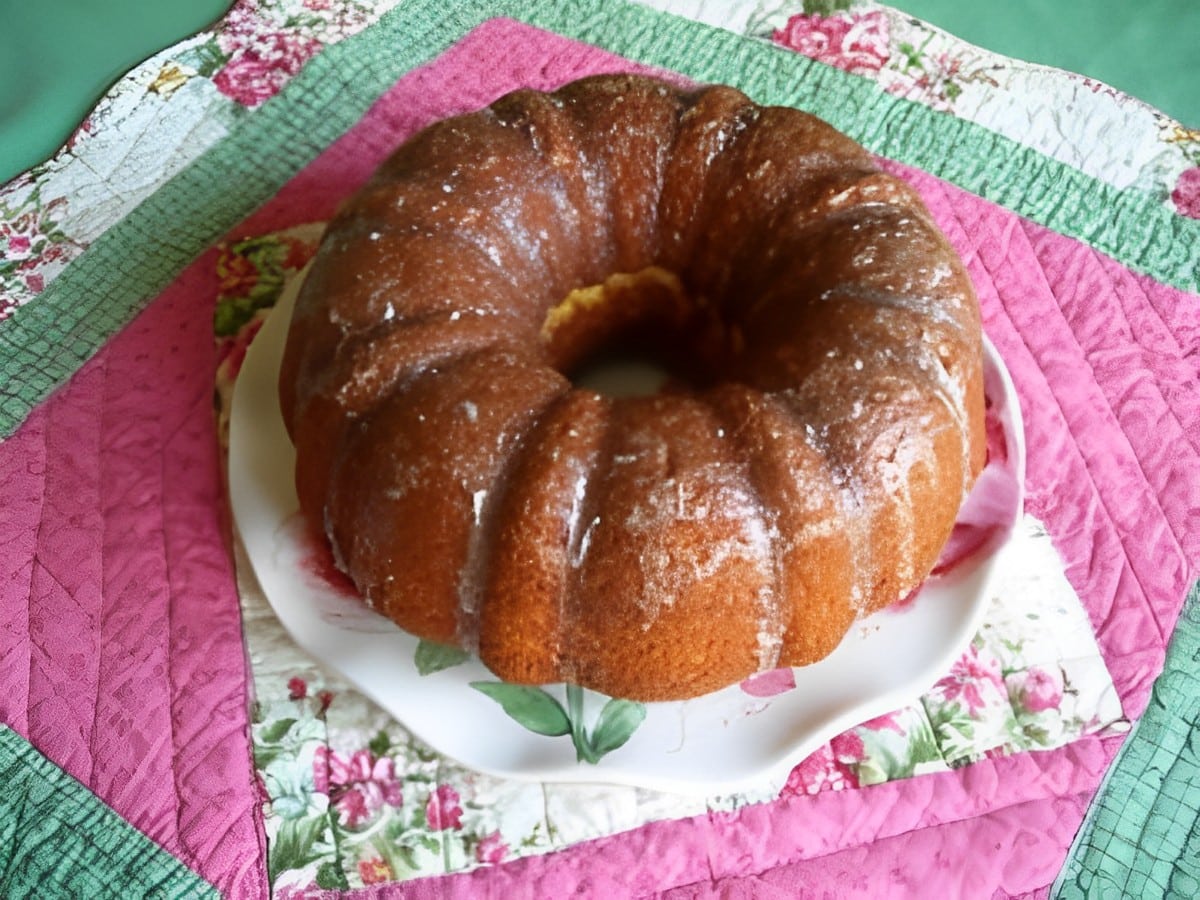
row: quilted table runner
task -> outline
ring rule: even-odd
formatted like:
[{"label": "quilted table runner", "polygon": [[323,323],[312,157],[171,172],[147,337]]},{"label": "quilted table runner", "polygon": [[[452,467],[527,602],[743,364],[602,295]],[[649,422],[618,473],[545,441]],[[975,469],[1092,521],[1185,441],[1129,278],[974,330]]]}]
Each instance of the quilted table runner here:
[{"label": "quilted table runner", "polygon": [[[1083,78],[999,59],[877,4],[723,3],[269,2],[240,2],[220,24],[139,66],[104,100],[58,157],[0,189],[0,604],[0,765],[14,789],[0,803],[0,893],[21,897],[60,884],[64,895],[294,897],[353,891],[365,896],[791,895],[825,886],[843,896],[985,896],[1190,891],[1195,834],[1194,604],[1179,618],[1197,578],[1200,420],[1200,135]],[[225,421],[246,350],[318,242],[323,222],[397,144],[426,124],[526,86],[547,90],[588,73],[649,70],[687,81],[732,83],[759,101],[806,108],[848,132],[916,187],[969,267],[988,333],[1012,376],[1024,421],[1026,510],[1005,553],[978,633],[958,660],[907,704],[835,736],[776,775],[709,794],[483,775],[435,751],[348,681],[304,653],[279,622],[247,562],[224,492]],[[455,661],[426,657],[430,672]]]}]

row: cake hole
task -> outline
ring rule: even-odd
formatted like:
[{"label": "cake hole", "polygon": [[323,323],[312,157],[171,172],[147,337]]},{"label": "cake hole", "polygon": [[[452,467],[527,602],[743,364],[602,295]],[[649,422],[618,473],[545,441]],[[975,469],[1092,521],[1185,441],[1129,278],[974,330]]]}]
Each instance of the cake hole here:
[{"label": "cake hole", "polygon": [[633,358],[609,357],[586,364],[572,375],[575,386],[591,389],[610,398],[648,396],[658,393],[671,376],[667,369],[653,361]]},{"label": "cake hole", "polygon": [[540,328],[540,342],[549,363],[578,385],[612,398],[647,396],[678,389],[702,389],[711,384],[730,352],[732,335],[712,306],[699,297],[688,296],[678,275],[653,265],[634,273],[619,273],[608,276],[603,282],[575,289],[548,311]]}]

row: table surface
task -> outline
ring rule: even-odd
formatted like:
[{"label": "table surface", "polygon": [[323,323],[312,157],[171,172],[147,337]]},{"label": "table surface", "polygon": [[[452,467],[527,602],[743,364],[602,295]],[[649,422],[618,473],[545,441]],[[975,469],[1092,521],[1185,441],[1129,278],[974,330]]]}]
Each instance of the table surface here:
[{"label": "table surface", "polygon": [[[209,25],[229,7],[229,0],[193,0],[185,4],[163,4],[147,0],[113,0],[100,6],[81,0],[64,0],[51,4],[4,3],[0,36],[0,184],[52,155],[108,86],[135,63]],[[1200,128],[1200,67],[1195,56],[1195,37],[1200,34],[1200,5],[1191,0],[1150,0],[1133,6],[1121,0],[1095,0],[1087,5],[1089,15],[1080,15],[1077,6],[1025,0],[986,4],[964,4],[951,0],[896,0],[892,5],[939,26],[968,41],[1010,57],[1042,63],[1089,75],[1150,103],[1188,125]]]}]

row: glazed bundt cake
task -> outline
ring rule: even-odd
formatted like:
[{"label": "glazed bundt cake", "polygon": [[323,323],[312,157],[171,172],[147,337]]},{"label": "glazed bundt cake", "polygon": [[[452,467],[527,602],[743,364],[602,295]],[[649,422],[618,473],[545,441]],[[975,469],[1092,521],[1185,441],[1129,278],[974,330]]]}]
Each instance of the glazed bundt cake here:
[{"label": "glazed bundt cake", "polygon": [[[714,690],[776,665],[807,665],[831,653],[855,619],[908,595],[932,568],[985,456],[980,312],[965,270],[912,188],[880,170],[864,149],[817,118],[791,108],[761,107],[727,86],[681,89],[651,78],[620,75],[587,78],[550,93],[519,90],[481,111],[433,124],[403,145],[332,221],[297,301],[281,373],[283,415],[297,450],[296,480],[302,511],[327,534],[336,558],[371,606],[416,636],[473,650],[501,679],[526,683],[567,681],[633,700],[681,699]],[[577,383],[583,368],[612,353],[655,360],[672,376],[656,394],[610,397]]]}]

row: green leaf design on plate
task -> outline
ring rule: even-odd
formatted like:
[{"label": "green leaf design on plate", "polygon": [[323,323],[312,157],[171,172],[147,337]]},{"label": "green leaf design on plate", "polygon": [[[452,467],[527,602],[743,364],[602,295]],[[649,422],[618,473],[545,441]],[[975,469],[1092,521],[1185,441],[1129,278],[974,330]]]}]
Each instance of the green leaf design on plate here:
[{"label": "green leaf design on plate", "polygon": [[469,685],[499,703],[508,715],[528,730],[547,736],[558,736],[570,733],[571,723],[561,704],[552,696],[540,688],[497,682],[476,681]]},{"label": "green leaf design on plate", "polygon": [[584,689],[575,685],[566,684],[567,708],[549,692],[540,688],[499,682],[471,682],[471,686],[498,702],[508,715],[528,730],[547,736],[569,735],[575,747],[578,761],[595,764],[608,753],[624,745],[645,719],[647,711],[643,703],[621,699],[608,699],[596,719],[593,729],[589,730],[584,723]]},{"label": "green leaf design on plate", "polygon": [[439,671],[459,665],[469,659],[470,654],[466,651],[454,646],[441,644],[421,639],[414,654],[414,662],[418,672],[423,677]]},{"label": "green leaf design on plate", "polygon": [[602,709],[591,736],[591,749],[597,759],[625,744],[647,716],[645,704],[633,701],[617,699],[610,699]]}]

